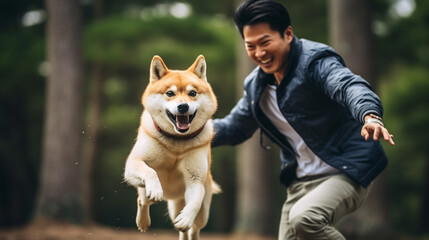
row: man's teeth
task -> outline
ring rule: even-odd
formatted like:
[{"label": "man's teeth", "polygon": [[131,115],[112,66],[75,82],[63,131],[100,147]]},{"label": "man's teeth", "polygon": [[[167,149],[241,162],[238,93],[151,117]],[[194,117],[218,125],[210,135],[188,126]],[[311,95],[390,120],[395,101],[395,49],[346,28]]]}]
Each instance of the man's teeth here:
[{"label": "man's teeth", "polygon": [[271,58],[264,60],[260,60],[260,61],[262,64],[266,64],[270,62],[273,58]]}]

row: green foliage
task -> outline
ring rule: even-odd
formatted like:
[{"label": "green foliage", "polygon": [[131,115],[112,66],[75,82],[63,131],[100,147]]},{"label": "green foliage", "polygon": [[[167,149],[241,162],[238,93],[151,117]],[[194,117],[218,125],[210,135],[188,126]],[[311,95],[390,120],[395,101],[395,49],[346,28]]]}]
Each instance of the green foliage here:
[{"label": "green foliage", "polygon": [[0,84],[0,179],[2,190],[0,197],[0,226],[8,226],[22,224],[29,218],[36,195],[39,160],[41,153],[41,139],[43,122],[44,96],[44,78],[38,74],[38,66],[43,61],[45,49],[43,38],[40,33],[40,28],[34,28],[16,29],[0,32],[0,73],[1,77]]},{"label": "green foliage", "polygon": [[424,184],[426,171],[424,172],[425,167],[429,162],[429,150],[427,146],[427,140],[429,137],[429,128],[427,124],[429,121],[429,83],[428,79],[429,75],[429,71],[424,68],[409,68],[399,67],[388,77],[389,81],[382,86],[382,97],[384,104],[386,114],[384,119],[389,129],[395,136],[396,147],[385,147],[390,160],[390,164],[388,169],[389,183],[389,188],[392,218],[394,225],[409,232],[415,232],[421,207],[421,195]]},{"label": "green foliage", "polygon": [[[164,52],[167,56],[165,58],[171,57],[178,63],[186,64],[178,67],[184,67],[188,64],[182,60],[193,61],[197,54],[218,53],[211,56],[218,60],[221,58],[225,58],[225,54],[234,50],[230,37],[234,32],[230,25],[223,20],[214,18],[210,19],[197,19],[193,18],[177,19],[172,17],[143,19],[122,17],[113,17],[90,25],[87,30],[86,39],[87,46],[86,51],[89,60],[96,61],[107,64],[112,63],[116,65],[123,63],[130,64],[135,67],[141,67],[147,65],[153,55],[157,54],[164,58]],[[183,55],[180,53],[187,53]]]},{"label": "green foliage", "polygon": [[414,140],[412,145],[407,147],[411,152],[418,153],[428,153],[429,151],[426,147],[425,139],[429,138],[429,128],[426,126],[429,121],[429,93],[429,80],[428,82],[429,71],[424,68],[412,68],[404,69],[398,68],[392,75],[392,80],[384,84],[383,89],[383,94],[385,101],[385,107],[389,110],[388,113],[393,115],[397,122],[393,122],[400,132],[406,134]]},{"label": "green foliage", "polygon": [[325,43],[329,45],[329,34],[328,29],[329,25],[328,18],[328,1],[310,0],[304,1],[288,1],[284,0],[278,2],[282,3],[286,7],[289,12],[294,33],[297,37]]},{"label": "green foliage", "polygon": [[[112,17],[92,24],[87,27],[85,37],[85,51],[86,57],[90,63],[103,63],[109,70],[109,75],[115,78],[122,79],[118,81],[127,86],[125,90],[128,96],[139,96],[147,83],[148,79],[148,69],[153,55],[160,55],[170,69],[186,69],[191,65],[198,55],[203,54],[206,58],[208,66],[207,73],[209,81],[217,94],[225,97],[221,99],[233,99],[233,89],[221,88],[226,79],[233,83],[234,75],[233,67],[235,63],[235,41],[231,36],[238,35],[230,23],[221,18],[196,18],[176,19],[172,17],[143,19],[126,17]],[[226,109],[230,110],[231,102],[219,105],[226,107],[218,109],[220,113],[225,113]],[[128,99],[137,104],[136,98]]]},{"label": "green foliage", "polygon": [[377,62],[384,72],[390,71],[390,67],[394,66],[398,63],[405,64],[412,66],[420,66],[425,67],[429,66],[429,31],[426,30],[429,29],[429,2],[425,0],[414,0],[416,6],[412,15],[404,18],[393,17],[389,10],[389,4],[395,1],[389,0],[378,0],[376,6],[380,7],[375,13],[377,21],[382,22],[386,29],[384,34],[377,36],[376,41],[376,51],[378,55],[378,60]]}]

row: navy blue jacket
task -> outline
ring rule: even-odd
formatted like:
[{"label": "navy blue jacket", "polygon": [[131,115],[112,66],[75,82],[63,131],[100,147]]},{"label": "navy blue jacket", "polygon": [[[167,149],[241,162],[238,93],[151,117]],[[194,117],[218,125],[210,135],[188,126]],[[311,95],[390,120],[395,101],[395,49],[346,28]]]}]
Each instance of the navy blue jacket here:
[{"label": "navy blue jacket", "polygon": [[[351,72],[346,66],[342,58],[330,47],[326,45],[294,37],[289,56],[289,64],[283,79],[277,89],[277,97],[280,110],[289,123],[303,139],[308,146],[320,159],[349,176],[363,186],[368,186],[374,179],[387,165],[387,158],[380,143],[372,140],[366,141],[360,134],[365,114],[372,113],[382,117],[383,111],[381,102],[370,86],[367,81]],[[245,78],[244,95],[226,118],[214,120],[215,130],[215,136],[212,143],[213,147],[221,145],[235,145],[241,143],[251,137],[258,128],[281,148],[281,168],[280,181],[287,187],[296,175],[296,156],[295,152],[287,140],[274,126],[261,110],[258,102],[267,85],[275,82],[274,76],[265,73],[258,67]]]}]

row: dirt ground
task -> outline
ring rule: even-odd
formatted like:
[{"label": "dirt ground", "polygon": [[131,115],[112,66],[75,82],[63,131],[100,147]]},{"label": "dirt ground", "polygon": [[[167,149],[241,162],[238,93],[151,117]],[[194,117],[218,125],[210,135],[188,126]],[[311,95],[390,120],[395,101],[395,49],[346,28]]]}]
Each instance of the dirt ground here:
[{"label": "dirt ground", "polygon": [[[0,229],[0,240],[173,240],[178,239],[178,232],[173,231],[150,229],[145,233],[141,233],[135,229],[118,229],[97,225],[80,226],[67,224],[52,223],[48,224],[34,224],[24,227],[13,229]],[[202,240],[273,240],[277,238],[272,237],[233,235],[227,235],[212,233],[202,232],[200,238]]]}]

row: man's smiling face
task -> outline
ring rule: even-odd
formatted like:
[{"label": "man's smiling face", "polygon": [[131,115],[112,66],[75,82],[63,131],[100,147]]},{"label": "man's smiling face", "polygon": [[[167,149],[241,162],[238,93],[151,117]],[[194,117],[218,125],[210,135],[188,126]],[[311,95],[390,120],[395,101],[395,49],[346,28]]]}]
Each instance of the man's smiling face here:
[{"label": "man's smiling face", "polygon": [[281,81],[287,67],[291,43],[293,38],[292,28],[289,26],[281,36],[279,32],[271,29],[268,23],[260,23],[249,25],[245,25],[243,28],[243,34],[247,53],[252,60],[261,67],[264,72],[268,74],[274,74],[278,83]]}]

